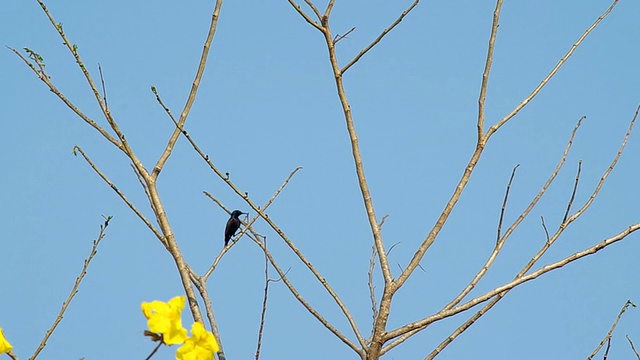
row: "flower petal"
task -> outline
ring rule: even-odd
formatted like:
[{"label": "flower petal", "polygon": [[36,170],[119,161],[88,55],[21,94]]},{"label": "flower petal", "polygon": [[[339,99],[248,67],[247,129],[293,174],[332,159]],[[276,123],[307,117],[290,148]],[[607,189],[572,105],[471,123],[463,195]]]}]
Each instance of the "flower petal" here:
[{"label": "flower petal", "polygon": [[143,313],[148,320],[148,327],[151,332],[162,334],[164,343],[168,345],[179,344],[183,343],[187,337],[187,330],[181,325],[181,313],[186,302],[186,297],[182,296],[178,296],[173,298],[166,303],[161,301],[156,300],[149,303],[144,302],[140,305]]},{"label": "flower petal", "polygon": [[3,333],[2,328],[0,328],[0,354],[6,353],[10,352],[13,348],[13,347],[8,341],[5,337]]},{"label": "flower petal", "polygon": [[192,336],[185,340],[184,344],[177,350],[176,355],[177,360],[214,360],[214,353],[219,352],[219,346],[213,334],[205,329],[202,323],[196,321],[192,326],[191,332]]}]

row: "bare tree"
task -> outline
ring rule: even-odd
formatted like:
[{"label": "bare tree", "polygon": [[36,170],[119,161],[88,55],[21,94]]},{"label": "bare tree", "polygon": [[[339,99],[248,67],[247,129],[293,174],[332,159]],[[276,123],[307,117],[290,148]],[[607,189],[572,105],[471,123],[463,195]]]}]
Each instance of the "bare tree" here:
[{"label": "bare tree", "polygon": [[[377,215],[368,182],[354,117],[344,84],[344,75],[377,45],[419,5],[419,0],[414,1],[386,28],[353,58],[344,60],[339,58],[337,48],[356,29],[352,27],[342,34],[335,33],[330,26],[335,0],[331,1],[322,9],[310,0],[304,0],[306,7],[291,0],[287,1],[306,23],[322,35],[322,43],[327,49],[328,59],[348,134],[354,168],[371,235],[372,253],[368,271],[368,283],[372,316],[370,331],[366,331],[357,322],[344,301],[291,237],[266,212],[300,168],[293,169],[266,204],[260,205],[233,181],[230,176],[216,165],[217,158],[208,154],[186,129],[186,121],[193,106],[216,32],[222,4],[221,0],[216,1],[200,60],[187,101],[177,118],[165,103],[158,89],[151,87],[157,101],[175,128],[168,138],[162,152],[154,163],[144,165],[109,109],[104,78],[100,68],[98,83],[89,71],[72,40],[42,1],[36,0],[74,58],[91,90],[104,119],[99,121],[90,117],[70,100],[53,82],[46,70],[42,55],[28,47],[22,51],[10,48],[55,95],[79,117],[126,157],[153,214],[152,220],[118,188],[82,148],[76,146],[74,150],[126,204],[154,235],[172,257],[185,292],[193,319],[200,322],[206,317],[214,334],[221,339],[207,283],[222,258],[239,237],[246,235],[260,247],[265,257],[265,286],[256,357],[259,358],[270,282],[281,281],[300,304],[329,331],[362,359],[378,359],[408,339],[435,323],[455,316],[460,325],[427,355],[426,359],[434,358],[516,287],[575,261],[585,258],[612,244],[622,240],[640,228],[640,223],[633,224],[573,254],[556,261],[539,264],[542,257],[593,203],[624,151],[640,108],[631,117],[627,132],[622,138],[616,154],[585,202],[577,204],[576,195],[581,178],[582,164],[578,165],[574,185],[563,208],[563,216],[557,228],[550,229],[541,217],[541,228],[546,240],[510,281],[491,285],[493,289],[471,297],[471,293],[492,266],[512,234],[532,212],[563,168],[583,119],[579,119],[553,172],[522,213],[510,224],[504,223],[512,184],[518,167],[514,167],[505,191],[493,249],[467,285],[441,309],[395,327],[388,325],[395,297],[415,272],[445,226],[467,186],[491,139],[539,94],[585,40],[618,4],[616,0],[581,34],[552,69],[526,97],[505,116],[496,120],[487,119],[485,107],[503,1],[496,1],[478,101],[478,112],[475,124],[477,135],[473,151],[450,197],[426,236],[415,249],[409,263],[395,276],[388,256],[395,246],[385,242],[381,230],[386,218]],[[224,248],[203,274],[196,273],[182,254],[157,185],[158,180],[180,137],[184,138],[211,171],[257,215],[243,221],[244,225],[232,244]],[[339,309],[349,326],[350,335],[326,318],[299,290],[267,246],[266,238],[252,227],[258,221],[267,225],[309,271]],[[214,193],[204,193],[228,214],[232,211]],[[378,295],[375,288],[377,274],[381,275],[382,292]],[[269,265],[279,274],[277,280],[269,277]],[[222,347],[217,357],[225,359]],[[197,301],[203,299],[204,313]]]}]

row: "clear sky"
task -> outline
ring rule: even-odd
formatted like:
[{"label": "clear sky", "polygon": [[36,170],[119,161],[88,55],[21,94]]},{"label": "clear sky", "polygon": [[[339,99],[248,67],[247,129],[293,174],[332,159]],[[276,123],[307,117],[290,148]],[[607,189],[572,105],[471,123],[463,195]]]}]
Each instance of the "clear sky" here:
[{"label": "clear sky", "polygon": [[[154,346],[141,335],[147,324],[140,310],[141,301],[166,300],[183,293],[173,261],[153,235],[72,149],[77,144],[149,217],[152,212],[125,158],[55,97],[10,50],[0,50],[0,116],[3,132],[0,159],[0,275],[0,325],[22,359],[30,356],[50,326],[80,270],[105,214],[114,218],[76,297],[40,358],[45,359],[143,359]],[[366,280],[372,238],[357,183],[345,126],[321,34],[304,22],[286,1],[225,2],[206,72],[186,128],[215,163],[258,203],[264,204],[295,166],[303,167],[268,212],[343,298],[365,335],[370,331],[371,311]],[[638,1],[622,0],[532,103],[492,139],[455,211],[419,269],[396,298],[388,326],[393,328],[438,311],[468,283],[493,248],[502,199],[512,167],[520,163],[504,220],[510,224],[529,203],[553,170],[579,117],[586,116],[565,166],[548,193],[514,235],[488,275],[471,295],[478,295],[511,279],[545,241],[540,215],[552,232],[560,224],[580,160],[584,161],[575,205],[584,203],[615,154],[640,99]],[[477,102],[494,5],[493,1],[423,1],[393,32],[344,75],[357,129],[366,170],[378,216],[389,215],[382,231],[387,249],[398,242],[389,256],[396,277],[428,233],[459,179],[475,145]],[[98,62],[104,70],[110,108],[137,154],[148,167],[155,162],[173,127],[148,88],[155,86],[176,115],[182,109],[196,69],[214,2],[208,2],[69,1],[47,3],[96,78]],[[627,298],[640,302],[640,237],[634,233],[624,241],[516,289],[443,352],[438,359],[585,359],[602,339]],[[610,1],[538,1],[506,1],[503,8],[487,100],[487,122],[491,125],[514,108],[533,89],[593,21],[610,5]],[[182,252],[193,268],[202,273],[221,250],[226,214],[201,193],[208,190],[232,209],[249,210],[195,153],[182,138],[160,177],[159,188]],[[228,359],[251,359],[255,350],[263,288],[263,253],[246,237],[225,256],[208,284]],[[640,221],[640,133],[633,133],[623,156],[590,210],[569,228],[536,268],[582,250]],[[86,113],[101,122],[100,112],[73,60],[35,1],[4,0],[0,14],[0,43],[20,49],[26,46],[42,54],[53,81]],[[308,314],[280,282],[271,285],[262,359],[353,359],[357,356]],[[337,0],[331,21],[334,34],[357,28],[337,45],[341,64],[345,64],[396,18],[411,2]],[[302,294],[344,333],[354,338],[339,310],[307,270],[264,222],[254,228],[268,237],[271,250]],[[434,325],[389,353],[387,359],[422,359],[470,314],[465,313]],[[633,357],[624,335],[640,343],[640,309],[631,309],[620,322],[609,356],[618,359]],[[164,348],[153,358],[172,359],[173,350]],[[183,322],[191,324],[187,310]]]}]

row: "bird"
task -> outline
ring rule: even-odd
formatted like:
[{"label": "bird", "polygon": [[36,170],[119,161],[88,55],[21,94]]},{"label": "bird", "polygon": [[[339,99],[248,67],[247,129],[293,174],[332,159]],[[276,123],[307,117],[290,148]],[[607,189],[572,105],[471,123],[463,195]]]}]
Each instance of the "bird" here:
[{"label": "bird", "polygon": [[227,222],[225,228],[225,247],[227,246],[230,240],[235,234],[239,228],[241,223],[239,216],[248,213],[244,213],[239,210],[234,210],[231,214],[231,216]]}]

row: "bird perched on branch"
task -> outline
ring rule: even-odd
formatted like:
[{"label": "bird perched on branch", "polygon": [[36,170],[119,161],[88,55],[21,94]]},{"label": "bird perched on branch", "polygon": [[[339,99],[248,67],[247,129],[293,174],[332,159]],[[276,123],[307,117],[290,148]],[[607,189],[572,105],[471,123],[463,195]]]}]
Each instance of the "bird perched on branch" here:
[{"label": "bird perched on branch", "polygon": [[235,234],[239,228],[241,224],[239,217],[240,215],[247,214],[242,212],[238,210],[234,210],[231,214],[231,216],[226,224],[225,231],[225,247],[227,246],[230,240]]}]

